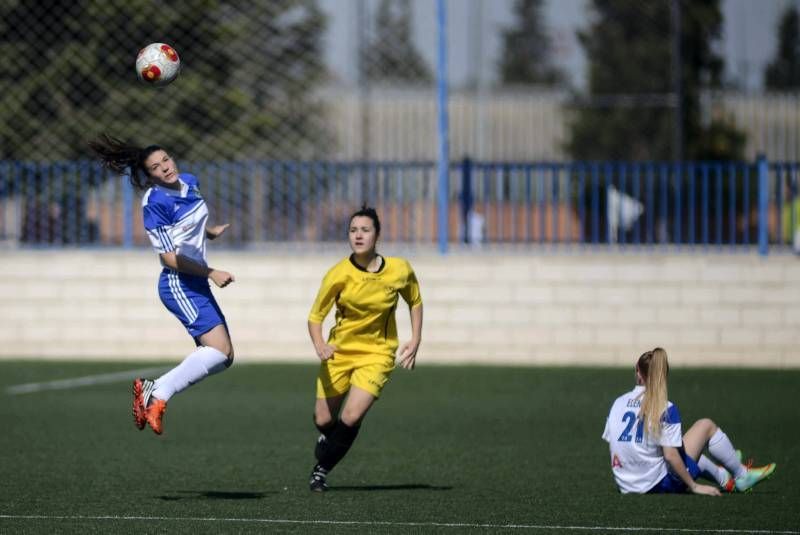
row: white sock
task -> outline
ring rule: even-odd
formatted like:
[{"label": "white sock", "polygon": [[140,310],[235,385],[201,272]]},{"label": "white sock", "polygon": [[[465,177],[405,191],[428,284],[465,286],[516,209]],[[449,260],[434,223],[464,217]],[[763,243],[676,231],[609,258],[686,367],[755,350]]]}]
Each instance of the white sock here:
[{"label": "white sock", "polygon": [[716,481],[720,486],[724,486],[727,482],[731,474],[723,467],[718,465],[704,455],[701,455],[697,462],[698,466],[704,474],[707,477]]},{"label": "white sock", "polygon": [[719,427],[709,441],[708,446],[709,453],[727,468],[734,478],[738,478],[746,474],[746,467],[739,461],[735,450],[731,442],[725,433]]},{"label": "white sock", "polygon": [[179,365],[155,380],[155,388],[152,395],[155,398],[167,401],[175,394],[202,380],[207,376],[215,374],[226,369],[228,360],[225,354],[212,347],[200,346],[183,360]]}]

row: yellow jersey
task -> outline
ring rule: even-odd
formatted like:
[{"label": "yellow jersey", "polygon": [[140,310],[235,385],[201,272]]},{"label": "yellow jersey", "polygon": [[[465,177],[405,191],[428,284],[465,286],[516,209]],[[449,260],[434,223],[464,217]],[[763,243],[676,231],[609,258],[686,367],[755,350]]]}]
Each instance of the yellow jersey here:
[{"label": "yellow jersey", "polygon": [[324,277],[308,318],[311,323],[322,323],[332,306],[336,304],[335,324],[329,334],[328,343],[336,347],[336,353],[348,354],[383,355],[393,356],[399,344],[395,316],[399,294],[412,309],[422,304],[419,286],[414,272],[407,260],[397,257],[382,257],[382,267],[376,272],[369,272],[357,265],[352,255],[333,266]]}]

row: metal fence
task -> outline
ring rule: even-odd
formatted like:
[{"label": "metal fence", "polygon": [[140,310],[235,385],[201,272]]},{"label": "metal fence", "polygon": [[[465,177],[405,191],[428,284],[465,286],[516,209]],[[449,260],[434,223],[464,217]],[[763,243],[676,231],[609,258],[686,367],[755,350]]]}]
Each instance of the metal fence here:
[{"label": "metal fence", "polygon": [[[438,246],[442,250],[462,244],[477,248],[492,245],[619,248],[666,248],[690,251],[786,250],[800,238],[800,199],[798,192],[799,163],[729,162],[643,163],[634,162],[514,163],[464,160],[450,163],[448,195],[440,196],[435,162],[340,162],[258,161],[235,163],[204,162],[181,164],[181,170],[198,176],[214,220],[233,222],[224,243],[233,248],[257,248],[264,244],[322,243],[343,241],[349,214],[364,203],[376,206],[383,220],[383,241],[406,247]],[[92,161],[49,163],[0,161],[0,241],[7,247],[131,247],[148,245],[141,221],[140,198],[123,177],[113,176]],[[441,209],[445,212],[446,229],[438,223]]]}]

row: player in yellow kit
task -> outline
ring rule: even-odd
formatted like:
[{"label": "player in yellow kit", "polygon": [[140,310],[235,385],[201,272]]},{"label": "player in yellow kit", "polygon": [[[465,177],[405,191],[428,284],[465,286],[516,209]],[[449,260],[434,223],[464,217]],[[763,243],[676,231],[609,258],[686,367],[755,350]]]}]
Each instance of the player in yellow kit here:
[{"label": "player in yellow kit", "polygon": [[[345,455],[355,440],[364,417],[381,392],[396,365],[413,370],[421,337],[423,310],[419,286],[409,261],[398,257],[383,257],[376,252],[376,243],[380,233],[380,222],[375,209],[363,207],[350,217],[349,242],[353,253],[332,267],[325,276],[308,318],[308,330],[316,352],[321,362],[318,378],[314,421],[320,433],[315,451],[317,462],[310,477],[310,490],[321,492],[327,489],[326,479],[329,472]],[[395,315],[399,295],[403,297],[410,308],[412,339],[400,346],[396,363],[395,353],[399,345]],[[335,323],[326,341],[322,334],[322,322],[335,303],[336,307]]]}]

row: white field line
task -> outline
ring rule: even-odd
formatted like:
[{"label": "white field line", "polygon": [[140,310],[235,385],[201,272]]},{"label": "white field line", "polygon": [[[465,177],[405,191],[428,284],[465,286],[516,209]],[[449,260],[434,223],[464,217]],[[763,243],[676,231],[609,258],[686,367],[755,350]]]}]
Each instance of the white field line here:
[{"label": "white field line", "polygon": [[100,516],[68,515],[0,515],[0,519],[19,520],[101,520],[124,521],[167,521],[190,522],[227,523],[273,524],[352,526],[395,527],[402,528],[414,527],[496,529],[537,530],[606,531],[635,532],[641,531],[673,533],[705,533],[798,535],[800,531],[788,530],[707,529],[687,528],[591,526],[547,525],[523,524],[498,524],[427,522],[354,521],[273,519],[267,518],[231,518],[205,517],[123,516],[104,515]]},{"label": "white field line", "polygon": [[29,383],[11,386],[6,388],[6,393],[10,395],[24,394],[50,390],[68,389],[131,380],[137,377],[142,377],[163,373],[164,367],[132,370],[67,379],[57,380],[47,382]]}]

